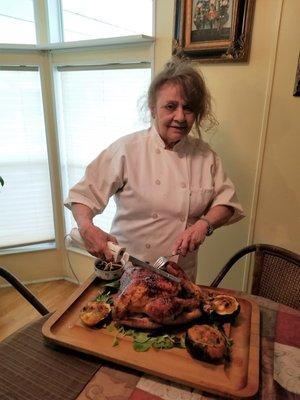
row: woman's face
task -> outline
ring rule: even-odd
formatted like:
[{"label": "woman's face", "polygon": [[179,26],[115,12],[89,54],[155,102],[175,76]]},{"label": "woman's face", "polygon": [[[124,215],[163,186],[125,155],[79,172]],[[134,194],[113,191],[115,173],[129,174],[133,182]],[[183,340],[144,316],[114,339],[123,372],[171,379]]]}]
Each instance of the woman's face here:
[{"label": "woman's face", "polygon": [[156,95],[156,103],[151,111],[154,118],[154,124],[159,134],[165,143],[167,148],[171,148],[179,141],[190,132],[195,120],[195,115],[190,106],[183,97],[182,90],[180,86],[176,84],[166,83],[158,91]]}]

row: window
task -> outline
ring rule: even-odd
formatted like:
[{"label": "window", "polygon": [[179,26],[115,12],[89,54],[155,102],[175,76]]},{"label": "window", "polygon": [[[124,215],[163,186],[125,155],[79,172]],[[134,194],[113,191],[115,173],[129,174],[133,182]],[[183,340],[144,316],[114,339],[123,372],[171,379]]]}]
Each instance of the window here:
[{"label": "window", "polygon": [[151,36],[152,34],[152,0],[93,0],[62,0],[64,41],[74,41],[101,38],[117,37],[124,36],[145,34]]},{"label": "window", "polygon": [[36,38],[34,16],[33,0],[0,0],[0,43],[36,44]]},{"label": "window", "polygon": [[[143,129],[148,126],[145,116],[138,118],[142,113],[138,111],[138,106],[144,99],[150,80],[151,68],[131,67],[116,69],[94,69],[98,67],[84,68],[59,68],[58,81],[60,89],[59,108],[59,130],[63,177],[64,196],[66,196],[70,187],[79,181],[82,176],[87,165],[104,149],[111,143],[121,136]],[[115,209],[114,203],[111,199],[103,214],[95,217],[95,223],[103,229],[109,232]],[[70,212],[66,210],[65,216],[67,233],[75,223]]]},{"label": "window", "polygon": [[0,175],[6,180],[0,194],[1,214],[0,223],[0,248],[50,241],[54,239],[54,230],[50,182],[42,103],[39,71],[35,68],[17,68],[10,70],[0,70]]},{"label": "window", "polygon": [[[69,188],[81,178],[87,165],[105,147],[120,136],[143,128],[149,125],[142,118],[138,118],[137,100],[144,94],[150,81],[150,62],[153,56],[153,50],[149,45],[154,39],[140,35],[152,35],[153,0],[41,0],[0,0],[0,175],[5,181],[4,187],[0,186],[1,217],[0,222],[0,251],[16,252],[49,248],[49,242],[55,243],[54,217],[57,228],[63,226],[64,221],[61,217],[61,203],[52,201],[51,186],[55,189],[56,196],[66,197]],[[109,231],[115,204],[111,200],[104,213],[96,219],[96,223]],[[70,211],[65,210],[66,232],[74,225]],[[113,63],[102,67],[88,66],[96,62]],[[54,96],[57,101],[57,122],[53,112]],[[91,43],[84,40],[107,38],[115,38]],[[51,157],[48,165],[47,142],[51,147]],[[53,89],[53,76],[49,72],[55,70],[55,84]],[[65,41],[82,41],[76,44],[61,43]],[[56,69],[57,65],[72,65]],[[63,188],[59,185],[62,176]],[[58,246],[63,245],[58,237]],[[55,142],[57,132],[59,143]],[[56,133],[56,121],[59,127]]]}]

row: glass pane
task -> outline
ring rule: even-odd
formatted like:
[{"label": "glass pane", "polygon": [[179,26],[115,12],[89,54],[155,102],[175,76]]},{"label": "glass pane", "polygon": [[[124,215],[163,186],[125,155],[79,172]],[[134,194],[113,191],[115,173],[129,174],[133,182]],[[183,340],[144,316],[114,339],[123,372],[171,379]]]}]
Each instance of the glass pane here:
[{"label": "glass pane", "polygon": [[[98,70],[86,71],[67,71],[59,73],[61,82],[60,117],[60,145],[62,156],[63,180],[64,194],[65,198],[70,187],[79,181],[83,175],[86,167],[101,151],[118,138],[129,133],[143,129],[147,127],[146,116],[142,116],[138,108],[146,93],[150,80],[151,70],[147,69]],[[103,214],[96,217],[95,221],[102,229],[109,231],[115,211],[115,205],[112,199]],[[70,231],[71,227],[76,225],[70,212],[66,210],[66,221],[67,231]]]},{"label": "glass pane", "polygon": [[33,243],[54,239],[54,231],[52,203],[44,122],[39,71],[0,71],[0,174],[5,182],[0,194],[1,215],[0,222],[0,247]]},{"label": "glass pane", "polygon": [[36,44],[36,37],[34,15],[33,0],[0,0],[0,43],[7,43],[30,44]]},{"label": "glass pane", "polygon": [[152,36],[152,0],[83,0],[62,0],[63,15],[64,37],[64,41],[72,41],[102,38],[125,36],[143,34]]}]

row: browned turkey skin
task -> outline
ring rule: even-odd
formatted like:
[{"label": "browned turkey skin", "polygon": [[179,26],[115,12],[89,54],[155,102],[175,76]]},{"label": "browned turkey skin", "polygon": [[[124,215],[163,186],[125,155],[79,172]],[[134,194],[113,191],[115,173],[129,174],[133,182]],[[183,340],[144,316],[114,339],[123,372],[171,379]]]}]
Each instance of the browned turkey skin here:
[{"label": "browned turkey skin", "polygon": [[113,318],[119,323],[131,327],[145,329],[156,329],[165,326],[172,326],[187,323],[201,316],[200,305],[202,297],[201,289],[198,286],[191,282],[181,268],[175,262],[169,262],[166,268],[167,272],[182,279],[180,283],[176,283],[146,269],[137,267],[127,267],[121,279],[120,289],[114,303],[114,307]]}]

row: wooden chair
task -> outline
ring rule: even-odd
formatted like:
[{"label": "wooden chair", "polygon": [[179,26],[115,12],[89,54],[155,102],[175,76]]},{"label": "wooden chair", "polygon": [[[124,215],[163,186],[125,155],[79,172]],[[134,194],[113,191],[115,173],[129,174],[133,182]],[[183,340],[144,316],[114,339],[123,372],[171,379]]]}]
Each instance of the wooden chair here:
[{"label": "wooden chair", "polygon": [[282,248],[265,244],[256,244],[245,247],[232,256],[221,270],[217,277],[213,281],[210,286],[216,288],[234,264],[242,257],[249,253],[255,252],[253,279],[251,293],[252,294],[268,298],[276,302],[281,303],[296,309],[300,309],[300,256],[297,254]]},{"label": "wooden chair", "polygon": [[19,279],[14,276],[14,275],[4,268],[0,266],[0,277],[4,278],[7,281],[27,300],[41,315],[45,315],[49,313],[49,312],[45,306],[38,300],[32,292],[23,285]]}]

